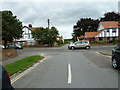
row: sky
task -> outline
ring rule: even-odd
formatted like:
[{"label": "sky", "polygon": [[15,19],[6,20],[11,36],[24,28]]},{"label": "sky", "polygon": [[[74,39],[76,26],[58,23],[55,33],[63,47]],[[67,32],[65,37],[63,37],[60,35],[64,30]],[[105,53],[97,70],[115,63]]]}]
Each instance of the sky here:
[{"label": "sky", "polygon": [[12,11],[14,15],[16,15],[19,20],[22,21],[23,25],[24,27],[24,25],[28,26],[28,24],[32,24],[33,27],[47,27],[47,19],[50,19],[50,27],[54,26],[59,30],[60,36],[62,36],[66,39],[72,38],[71,33],[73,33],[73,27],[80,18],[89,18],[98,19],[101,17],[103,17],[104,13],[113,11],[118,12],[118,2],[119,0],[83,0],[38,0],[40,1],[36,0],[1,0],[0,5],[0,11],[7,10],[8,10]]}]

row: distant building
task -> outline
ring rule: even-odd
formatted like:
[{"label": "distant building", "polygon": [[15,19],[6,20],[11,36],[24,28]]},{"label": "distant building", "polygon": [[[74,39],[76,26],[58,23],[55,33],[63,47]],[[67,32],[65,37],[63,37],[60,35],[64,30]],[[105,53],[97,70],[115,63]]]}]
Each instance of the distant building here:
[{"label": "distant building", "polygon": [[57,40],[62,40],[63,44],[64,42],[63,36],[59,36],[58,38],[57,36]]},{"label": "distant building", "polygon": [[97,32],[85,32],[85,38],[90,40],[93,41],[107,41],[116,40],[120,40],[120,29],[119,31],[120,26],[119,26],[117,21],[103,21],[105,22],[100,22],[99,25]]},{"label": "distant building", "polygon": [[38,44],[37,43],[34,39],[33,37],[32,39],[32,30],[36,30],[34,29],[39,28],[41,27],[32,27],[32,25],[30,23],[29,26],[24,26],[22,30],[23,31],[22,38],[15,40],[18,44],[29,46],[30,44],[30,46],[34,46]]}]

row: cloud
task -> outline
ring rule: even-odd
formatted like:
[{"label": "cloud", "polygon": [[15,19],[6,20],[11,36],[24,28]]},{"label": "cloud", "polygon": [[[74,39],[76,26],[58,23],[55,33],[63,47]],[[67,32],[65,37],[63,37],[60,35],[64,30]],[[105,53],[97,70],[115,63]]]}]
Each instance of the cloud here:
[{"label": "cloud", "polygon": [[[59,31],[60,29],[60,34],[64,36],[66,38],[70,38],[73,30],[73,25],[81,18],[99,18],[103,16],[105,12],[112,11],[118,11],[118,6],[117,0],[116,0],[113,2],[79,2],[2,2],[0,5],[0,10],[11,10],[15,16],[16,15],[23,23],[23,25],[27,25],[32,22],[33,26],[40,26],[47,27],[47,19],[49,18],[51,23],[49,24],[52,26],[54,26],[58,28]],[[106,1],[108,0],[103,0]]]}]

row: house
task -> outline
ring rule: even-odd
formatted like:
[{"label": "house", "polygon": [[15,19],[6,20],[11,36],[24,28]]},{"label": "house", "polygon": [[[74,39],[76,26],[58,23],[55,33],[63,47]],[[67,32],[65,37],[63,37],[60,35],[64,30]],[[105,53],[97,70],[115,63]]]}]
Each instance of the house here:
[{"label": "house", "polygon": [[[32,36],[32,31],[36,30],[38,28],[43,28],[41,27],[32,27],[32,26],[30,23],[28,26],[24,26],[22,30],[23,31],[22,38],[14,40],[14,42],[20,44],[20,45],[29,46],[38,46],[38,44],[36,40],[34,40],[34,38]],[[64,44],[64,40],[62,36],[57,38],[58,40],[62,40]],[[46,46],[48,44],[43,45],[45,44],[42,42],[41,43],[42,46]],[[57,44],[54,45],[57,46]]]},{"label": "house", "polygon": [[63,44],[64,42],[63,36],[59,36],[58,35],[57,40],[62,40]]},{"label": "house", "polygon": [[30,23],[29,26],[24,26],[22,30],[23,31],[22,38],[15,40],[13,41],[15,41],[19,44],[27,46],[31,45],[29,46],[33,46],[37,45],[37,43],[34,39],[33,37],[32,39],[32,30],[36,30],[35,29],[40,27],[32,27],[32,25]]},{"label": "house", "polygon": [[120,38],[120,29],[119,31],[120,26],[119,26],[117,21],[107,21],[103,22],[100,22],[99,26],[98,31],[103,31],[97,35],[98,40],[101,41],[105,41],[116,40],[120,40],[119,36]]},{"label": "house", "polygon": [[84,35],[80,35],[82,36],[78,36],[77,38],[78,42],[79,40],[83,40],[85,38]]},{"label": "house", "polygon": [[91,42],[98,40],[97,35],[99,35],[103,30],[96,32],[85,32],[85,39],[90,41]]},{"label": "house", "polygon": [[120,29],[119,31],[120,26],[119,26],[117,21],[103,21],[105,22],[100,22],[99,25],[97,32],[85,32],[85,39],[89,39],[91,41],[107,41],[116,40],[120,40]]}]

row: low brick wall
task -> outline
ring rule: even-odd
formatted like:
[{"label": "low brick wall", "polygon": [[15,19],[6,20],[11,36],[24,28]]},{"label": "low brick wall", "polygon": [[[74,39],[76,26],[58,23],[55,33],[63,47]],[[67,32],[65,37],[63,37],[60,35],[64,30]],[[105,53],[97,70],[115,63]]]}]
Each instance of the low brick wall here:
[{"label": "low brick wall", "polygon": [[17,50],[13,48],[9,49],[6,49],[2,50],[2,60],[4,60],[17,56]]}]

